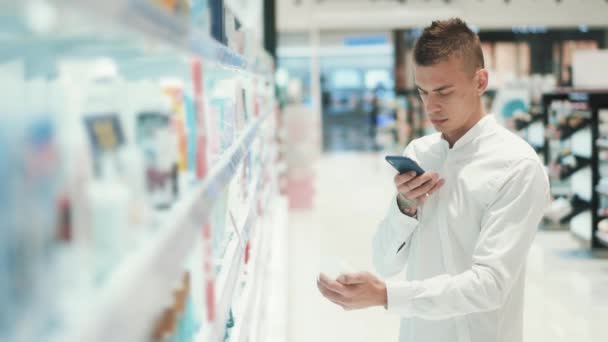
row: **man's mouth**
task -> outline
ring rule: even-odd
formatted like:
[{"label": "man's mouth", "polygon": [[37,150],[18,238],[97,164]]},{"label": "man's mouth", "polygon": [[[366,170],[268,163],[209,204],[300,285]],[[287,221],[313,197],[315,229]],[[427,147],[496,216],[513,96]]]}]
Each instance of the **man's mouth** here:
[{"label": "man's mouth", "polygon": [[448,120],[446,119],[431,119],[430,121],[434,124],[440,124]]}]

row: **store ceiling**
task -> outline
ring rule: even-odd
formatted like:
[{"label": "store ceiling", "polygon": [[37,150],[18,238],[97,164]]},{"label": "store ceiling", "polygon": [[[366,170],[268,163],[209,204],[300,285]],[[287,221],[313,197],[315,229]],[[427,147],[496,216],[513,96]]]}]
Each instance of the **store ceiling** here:
[{"label": "store ceiling", "polygon": [[279,30],[284,32],[303,31],[319,28],[324,30],[349,29],[380,29],[409,28],[425,26],[435,19],[454,17],[461,17],[471,24],[484,29],[503,29],[517,26],[576,27],[580,25],[595,27],[608,27],[608,1],[602,0],[403,0],[277,0],[277,25]]}]

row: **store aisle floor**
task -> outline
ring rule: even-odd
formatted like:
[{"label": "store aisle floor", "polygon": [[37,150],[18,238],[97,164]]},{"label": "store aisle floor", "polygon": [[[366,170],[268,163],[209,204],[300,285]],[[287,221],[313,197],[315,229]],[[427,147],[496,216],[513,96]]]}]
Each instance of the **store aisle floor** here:
[{"label": "store aisle floor", "polygon": [[[317,175],[315,207],[313,211],[292,211],[290,215],[289,258],[289,342],[318,342],[341,341],[356,342],[397,341],[398,331],[398,317],[386,314],[383,309],[348,312],[323,299],[317,291],[315,281],[317,273],[332,256],[341,257],[358,269],[371,270],[371,238],[379,221],[383,217],[392,193],[392,180],[393,172],[380,154],[352,154],[327,154],[317,164]],[[525,342],[564,341],[591,342],[608,341],[608,331],[605,327],[608,315],[608,260],[591,259],[579,247],[578,243],[566,232],[544,231],[540,230],[530,254],[527,270],[528,274],[525,321]]]}]

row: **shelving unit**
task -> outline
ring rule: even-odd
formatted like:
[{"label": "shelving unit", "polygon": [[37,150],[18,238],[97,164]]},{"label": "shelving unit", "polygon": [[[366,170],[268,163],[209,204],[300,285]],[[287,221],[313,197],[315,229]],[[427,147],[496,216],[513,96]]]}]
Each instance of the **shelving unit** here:
[{"label": "shelving unit", "polygon": [[608,140],[604,139],[599,139],[595,141],[598,148],[599,149],[604,149],[602,150],[608,149]]},{"label": "shelving unit", "polygon": [[516,113],[507,126],[511,127],[512,126],[516,134],[526,141],[534,149],[541,159],[545,159],[545,154],[547,147],[546,128],[545,130],[547,118],[546,113],[540,110],[539,106],[531,105],[528,113]]},{"label": "shelving unit", "polygon": [[603,245],[606,248],[608,248],[608,233],[600,232],[602,231],[597,231],[596,233],[596,237],[599,243]]},{"label": "shelving unit", "polygon": [[[130,97],[144,87],[174,75],[181,83],[183,114],[170,114],[186,122],[190,104],[194,107],[198,136],[178,132],[175,147],[189,149],[195,145],[202,150],[206,165],[202,171],[187,169],[176,171],[180,190],[168,209],[151,208],[153,213],[136,244],[131,244],[109,272],[107,279],[84,292],[74,292],[69,307],[48,312],[70,315],[53,328],[51,339],[59,341],[126,341],[149,340],[156,327],[172,326],[175,334],[185,334],[182,319],[197,320],[191,339],[184,335],[180,341],[223,342],[230,310],[236,314],[232,341],[247,341],[265,322],[261,319],[268,303],[261,295],[268,284],[265,278],[276,232],[285,229],[285,223],[276,219],[286,207],[273,208],[278,201],[278,186],[276,134],[278,113],[275,105],[272,58],[260,48],[250,49],[241,54],[214,40],[209,33],[191,24],[189,18],[170,13],[148,0],[95,1],[91,0],[59,0],[52,3],[50,9],[62,26],[49,34],[39,34],[29,42],[28,49],[37,49],[36,42],[44,52],[46,65],[36,65],[36,75],[44,75],[44,86],[65,92],[66,80],[61,78],[64,59],[74,58],[83,66],[87,58],[104,58],[104,72],[121,75],[120,89],[113,89],[117,95],[130,92],[127,97],[113,98],[116,103],[129,99],[129,106],[117,108],[117,112],[177,110],[148,104],[142,109]],[[217,225],[214,214],[221,213],[221,203],[232,186],[237,189],[237,200],[245,202],[237,210],[243,219],[219,261],[212,252],[210,226]],[[25,19],[20,2],[0,4],[0,8],[14,14],[19,28],[10,34],[30,36],[20,25]],[[0,340],[17,336],[29,336],[28,325],[17,322],[13,336],[0,331]],[[60,98],[57,102],[78,98],[79,106],[89,100],[74,87],[74,93]],[[185,307],[188,293],[197,297],[195,313],[191,318]],[[137,124],[122,122],[128,144],[134,144],[130,132]],[[0,64],[20,58],[18,53],[0,56]],[[73,120],[72,134],[83,126],[81,121]],[[144,69],[153,65],[163,69],[155,74]],[[229,6],[234,13],[238,12],[237,2],[232,1]],[[77,53],[71,52],[78,43],[86,47]],[[212,132],[216,124],[221,124],[221,134]],[[71,259],[81,254],[70,252],[70,263],[81,263]],[[180,277],[187,280],[188,286],[179,285]],[[138,159],[124,159],[126,166]],[[173,128],[186,123],[175,120]],[[63,143],[69,147],[73,140],[66,139]],[[219,227],[220,235],[229,228]],[[84,177],[79,186],[87,187]],[[250,249],[254,256],[247,262]],[[220,141],[210,141],[212,134]],[[218,275],[211,265],[218,265]],[[131,190],[132,184],[125,184],[125,188]],[[185,102],[188,95],[193,103]],[[73,71],[75,80],[80,75]]]},{"label": "shelving unit", "polygon": [[[580,197],[576,200],[580,203],[588,202],[589,212],[578,210],[575,214],[584,215],[589,215],[591,219],[570,215],[566,218],[570,221],[570,230],[576,238],[595,251],[604,249],[605,245],[601,243],[598,237],[597,225],[602,218],[602,198],[607,196],[605,190],[599,185],[601,160],[600,151],[608,146],[604,142],[605,137],[600,137],[599,128],[600,124],[599,111],[604,108],[608,108],[608,92],[573,89],[561,89],[553,93],[543,95],[543,106],[545,114],[549,119],[549,112],[554,101],[565,101],[572,104],[572,112],[582,118],[577,129],[566,128],[567,134],[561,134],[556,138],[564,138],[571,139],[570,151],[576,160],[576,169],[565,172],[564,177],[571,178],[589,166],[591,174],[580,176],[578,182],[570,181],[572,191],[571,194]],[[546,163],[550,162],[555,152],[546,154]],[[551,143],[546,144],[547,153],[551,151]],[[549,128],[550,133],[557,130]],[[585,140],[590,140],[589,147]],[[589,177],[592,182],[585,182]],[[591,188],[589,193],[587,187]]]},{"label": "shelving unit", "polygon": [[[259,307],[262,278],[260,276],[251,282],[247,283],[242,291],[242,295],[240,301],[239,310],[235,316],[241,317],[240,322],[235,327],[230,340],[235,342],[246,341],[250,332],[250,327],[256,323],[257,316],[253,315],[257,307]],[[266,236],[268,232],[260,230],[258,239],[255,250],[256,254],[249,263],[249,269],[247,270],[249,274],[263,274],[268,262],[268,256],[270,248],[268,244],[270,239]]]},{"label": "shelving unit", "polygon": [[216,290],[218,294],[217,307],[218,316],[216,324],[219,332],[226,324],[238,277],[243,266],[245,249],[252,231],[257,223],[258,218],[257,207],[257,202],[259,194],[261,181],[261,175],[258,175],[255,188],[255,195],[252,197],[247,218],[244,225],[239,233],[240,238],[236,240],[233,239],[232,243],[224,259],[227,263],[223,265],[217,280]]},{"label": "shelving unit", "polygon": [[408,126],[409,135],[403,145],[407,145],[410,141],[425,135],[425,114],[422,107],[423,105],[418,93],[418,89],[408,89],[406,90],[397,90],[395,95],[397,99],[405,105],[405,108],[401,108],[404,112],[405,116],[403,124]]},{"label": "shelving unit", "polygon": [[204,32],[190,24],[188,18],[179,18],[174,15],[165,12],[157,6],[152,4],[150,0],[129,0],[107,1],[83,0],[59,0],[58,4],[63,12],[76,8],[91,14],[103,20],[117,23],[143,37],[183,51],[187,51],[208,61],[217,63],[219,66],[229,68],[237,72],[251,73],[270,80],[273,71],[271,65],[272,60],[270,56],[264,53],[248,58],[237,53],[213,39],[209,32]]},{"label": "shelving unit", "polygon": [[[544,126],[545,137],[543,147],[545,164],[548,168],[550,177],[551,189],[552,196],[566,198],[570,203],[570,213],[561,217],[559,221],[555,221],[555,218],[550,218],[545,226],[552,229],[561,230],[569,229],[569,224],[572,219],[577,216],[583,214],[587,210],[585,204],[591,202],[582,200],[577,194],[581,189],[575,187],[572,181],[572,176],[581,171],[591,163],[585,163],[587,155],[578,155],[577,152],[584,154],[585,151],[572,151],[572,147],[577,143],[580,145],[580,137],[572,137],[574,134],[561,134],[565,130],[560,125],[564,120],[567,121],[572,113],[558,113],[553,106],[553,101],[563,101],[568,100],[568,96],[563,97],[559,94],[548,93],[543,95],[542,100],[542,118]],[[566,144],[571,153],[562,157],[561,152]],[[567,164],[576,165],[574,169],[566,167]],[[583,198],[590,200],[589,196],[582,196]],[[570,229],[573,233],[578,237],[575,230]],[[588,194],[587,190],[583,189],[584,193]],[[583,129],[589,126],[581,127]],[[573,207],[577,204],[576,208]]]},{"label": "shelving unit", "polygon": [[542,122],[544,118],[544,116],[540,113],[533,113],[530,115],[530,119],[525,121],[516,119],[515,122],[516,130],[521,131],[538,122]]},{"label": "shelving unit", "polygon": [[[167,228],[138,249],[138,251],[123,261],[110,280],[107,286],[99,290],[100,308],[92,311],[92,317],[87,317],[94,325],[80,324],[73,329],[79,330],[86,326],[83,332],[77,332],[75,340],[110,340],[118,337],[112,327],[138,313],[142,322],[150,322],[158,309],[145,300],[152,293],[165,293],[170,291],[174,281],[178,276],[175,272],[175,265],[183,264],[186,257],[186,252],[191,249],[196,237],[198,228],[205,225],[209,218],[209,208],[213,207],[219,192],[223,191],[237,171],[231,166],[240,164],[259,130],[259,126],[267,115],[252,123],[246,134],[227,152],[225,156],[210,173],[208,177],[187,196],[179,201],[171,211],[162,220]],[[124,302],[134,303],[125,310]],[[157,283],[159,287],[149,287]],[[141,333],[134,331],[138,337]],[[164,278],[159,280],[159,274]],[[141,290],[147,288],[146,292]]]},{"label": "shelving unit", "polygon": [[599,185],[598,184],[595,188],[595,191],[599,194],[604,196],[608,196],[608,189],[607,187],[603,187]]}]

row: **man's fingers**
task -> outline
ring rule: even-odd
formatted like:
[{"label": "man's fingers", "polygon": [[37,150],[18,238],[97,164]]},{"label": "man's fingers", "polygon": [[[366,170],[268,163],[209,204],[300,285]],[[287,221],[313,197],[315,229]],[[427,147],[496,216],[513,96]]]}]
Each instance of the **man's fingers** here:
[{"label": "man's fingers", "polygon": [[343,306],[344,305],[343,296],[340,294],[332,291],[327,288],[322,284],[320,280],[317,280],[317,286],[322,295],[329,300],[334,303],[338,305]]},{"label": "man's fingers", "polygon": [[422,193],[426,193],[426,191],[431,189],[435,182],[433,179],[431,179],[419,186],[411,186],[412,182],[402,185],[398,190],[402,195],[411,200],[416,199],[420,196],[421,191],[425,191]]},{"label": "man's fingers", "polygon": [[425,172],[425,173],[415,178],[406,184],[411,189],[415,189],[432,180],[435,181],[439,178],[438,174],[434,172]]},{"label": "man's fingers", "polygon": [[414,171],[410,171],[402,174],[397,174],[394,179],[394,180],[396,187],[398,187],[405,183],[410,181],[416,177],[416,173]]},{"label": "man's fingers", "polygon": [[419,176],[408,182],[403,183],[397,187],[398,191],[408,199],[416,199],[418,196],[413,195],[412,192],[416,190],[420,187],[429,183],[435,183],[439,177],[438,173],[432,172],[425,172],[423,175]]},{"label": "man's fingers", "polygon": [[323,295],[329,299],[331,299],[338,300],[344,298],[341,294],[334,291],[333,291],[326,286],[319,280],[317,280],[317,286],[320,291]]},{"label": "man's fingers", "polygon": [[319,278],[317,279],[325,282],[329,282],[330,280],[330,278],[326,275],[323,273],[319,273]]},{"label": "man's fingers", "polygon": [[347,291],[346,287],[338,282],[329,278],[323,274],[320,274],[319,279],[320,284],[332,291],[335,292],[342,294],[346,293]]},{"label": "man's fingers", "polygon": [[414,196],[417,195],[416,199],[421,203],[423,204],[426,200],[427,198],[426,194],[431,195],[437,191],[445,184],[445,180],[441,178],[438,182],[434,183],[434,185],[428,191],[424,192],[422,191],[419,193],[414,194]]},{"label": "man's fingers", "polygon": [[421,196],[425,196],[426,198],[426,194],[430,192],[435,186],[438,183],[435,181],[430,181],[408,193],[408,196],[412,198],[418,198]]},{"label": "man's fingers", "polygon": [[428,192],[429,194],[430,195],[434,193],[440,189],[445,183],[445,179],[440,179],[430,191]]},{"label": "man's fingers", "polygon": [[369,281],[369,277],[367,272],[363,272],[359,273],[355,273],[345,274],[340,275],[337,279],[338,282],[345,285],[352,285],[366,283]]}]

